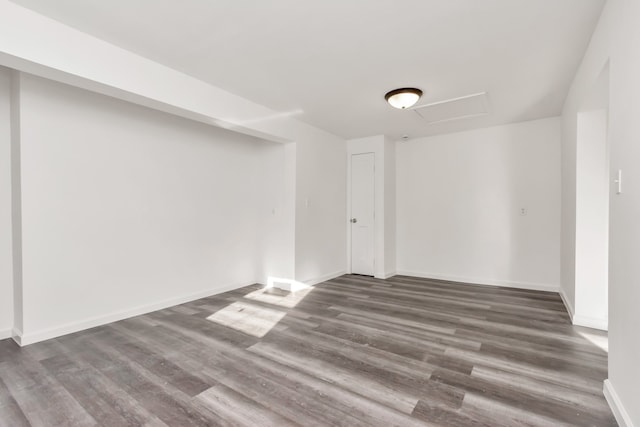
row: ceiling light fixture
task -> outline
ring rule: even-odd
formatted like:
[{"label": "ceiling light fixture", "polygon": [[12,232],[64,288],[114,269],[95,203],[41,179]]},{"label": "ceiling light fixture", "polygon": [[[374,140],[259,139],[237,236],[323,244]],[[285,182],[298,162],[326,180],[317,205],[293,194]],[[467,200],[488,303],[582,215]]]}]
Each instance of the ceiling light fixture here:
[{"label": "ceiling light fixture", "polygon": [[399,88],[401,89],[396,89],[389,92],[385,95],[385,100],[393,107],[399,109],[405,109],[415,105],[415,104],[423,94],[422,90],[415,88]]}]

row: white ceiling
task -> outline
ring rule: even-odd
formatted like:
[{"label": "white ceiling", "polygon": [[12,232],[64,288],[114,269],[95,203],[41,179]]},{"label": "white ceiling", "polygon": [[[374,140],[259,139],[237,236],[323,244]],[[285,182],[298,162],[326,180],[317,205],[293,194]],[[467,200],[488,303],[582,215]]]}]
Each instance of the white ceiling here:
[{"label": "white ceiling", "polygon": [[[415,137],[559,115],[571,81],[584,52],[605,0],[325,0],[319,1],[283,0],[13,0],[20,4],[90,34],[263,105],[346,138],[384,134],[396,139],[405,134]],[[414,112],[391,109],[382,98],[389,89],[413,85],[426,91],[421,103],[428,103],[488,91],[491,113],[486,116],[429,125]]]}]

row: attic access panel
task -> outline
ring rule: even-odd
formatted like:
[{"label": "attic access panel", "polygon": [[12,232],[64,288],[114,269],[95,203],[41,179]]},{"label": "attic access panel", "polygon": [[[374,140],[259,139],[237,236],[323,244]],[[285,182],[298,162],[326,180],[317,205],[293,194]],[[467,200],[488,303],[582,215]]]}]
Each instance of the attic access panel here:
[{"label": "attic access panel", "polygon": [[481,116],[489,114],[489,103],[486,91],[481,93],[474,94],[452,99],[414,107],[413,111],[430,124]]}]

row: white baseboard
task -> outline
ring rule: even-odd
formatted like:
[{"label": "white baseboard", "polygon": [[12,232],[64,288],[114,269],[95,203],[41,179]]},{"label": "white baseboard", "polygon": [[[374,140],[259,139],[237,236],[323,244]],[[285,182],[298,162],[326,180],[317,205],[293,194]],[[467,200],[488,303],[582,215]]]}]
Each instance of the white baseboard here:
[{"label": "white baseboard", "polygon": [[22,331],[16,328],[13,328],[11,332],[11,337],[19,346],[23,346],[22,345],[21,343]]},{"label": "white baseboard", "polygon": [[6,329],[4,330],[0,330],[0,340],[5,340],[3,339],[11,338],[12,334],[12,333],[11,329]]},{"label": "white baseboard", "polygon": [[346,270],[342,270],[336,272],[319,277],[303,281],[306,285],[311,286],[339,277],[343,275],[347,274]]},{"label": "white baseboard", "polygon": [[199,299],[233,290],[247,286],[256,282],[227,285],[208,290],[190,294],[124,310],[109,314],[94,317],[38,331],[24,333],[14,329],[13,338],[20,346],[23,346],[69,334],[136,316],[182,304]]},{"label": "white baseboard", "polygon": [[393,272],[387,272],[383,275],[379,277],[376,276],[375,278],[383,279],[387,279],[396,275],[397,274],[394,270]]},{"label": "white baseboard", "polygon": [[574,314],[575,316],[575,311],[564,290],[561,287],[559,293],[572,322],[573,324]]},{"label": "white baseboard", "polygon": [[315,278],[302,281],[298,281],[294,279],[270,277],[266,279],[266,287],[272,287],[291,292],[293,292],[311,287],[323,282],[339,277],[345,274],[347,274],[346,271],[339,271],[333,273]]},{"label": "white baseboard", "polygon": [[559,292],[559,287],[555,285],[542,284],[525,282],[519,282],[495,280],[465,277],[451,276],[445,275],[411,271],[405,271],[398,271],[397,274],[402,275],[423,278],[449,281],[480,285],[515,288],[519,289],[534,290],[552,292]]},{"label": "white baseboard", "polygon": [[604,381],[603,392],[607,402],[612,411],[613,414],[620,427],[635,427],[629,415],[623,406],[614,388],[609,379]]},{"label": "white baseboard", "polygon": [[604,319],[594,318],[580,315],[575,313],[575,309],[569,300],[563,288],[561,288],[559,292],[562,300],[569,315],[573,325],[608,331],[608,320]]},{"label": "white baseboard", "polygon": [[572,323],[577,326],[580,326],[599,330],[608,331],[608,320],[606,319],[593,318],[576,314],[572,318]]}]

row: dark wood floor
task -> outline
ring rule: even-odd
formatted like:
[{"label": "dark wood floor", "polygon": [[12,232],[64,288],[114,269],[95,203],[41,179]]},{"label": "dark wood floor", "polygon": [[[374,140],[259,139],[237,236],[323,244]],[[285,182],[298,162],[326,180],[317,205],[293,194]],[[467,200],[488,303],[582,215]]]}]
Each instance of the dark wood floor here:
[{"label": "dark wood floor", "polygon": [[123,426],[127,425],[194,426],[226,425],[233,426],[343,425],[348,426],[554,426],[558,425],[609,426],[617,425],[602,395],[602,382],[607,376],[607,354],[591,341],[606,341],[606,334],[572,326],[558,294],[452,283],[398,276],[386,281],[347,275],[307,290],[290,294],[253,286],[19,349],[11,340],[0,341],[0,426]]}]

